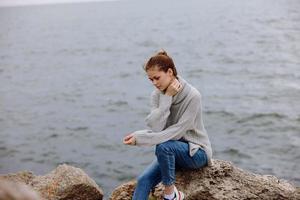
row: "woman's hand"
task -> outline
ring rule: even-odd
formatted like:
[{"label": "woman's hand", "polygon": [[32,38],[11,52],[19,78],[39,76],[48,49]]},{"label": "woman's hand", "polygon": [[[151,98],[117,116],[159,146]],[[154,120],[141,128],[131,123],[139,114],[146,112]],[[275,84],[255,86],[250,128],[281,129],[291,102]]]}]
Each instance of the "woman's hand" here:
[{"label": "woman's hand", "polygon": [[170,84],[166,90],[165,94],[170,96],[174,96],[175,95],[179,92],[182,87],[182,84],[178,81],[179,80],[175,78]]},{"label": "woman's hand", "polygon": [[124,137],[123,142],[124,144],[129,145],[136,145],[136,139],[133,135],[132,133]]}]

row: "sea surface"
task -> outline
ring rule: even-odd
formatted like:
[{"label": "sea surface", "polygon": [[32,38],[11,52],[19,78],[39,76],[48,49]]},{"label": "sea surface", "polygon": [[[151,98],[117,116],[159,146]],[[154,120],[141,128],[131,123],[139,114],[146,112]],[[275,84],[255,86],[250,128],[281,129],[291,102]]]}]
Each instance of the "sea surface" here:
[{"label": "sea surface", "polygon": [[203,120],[213,147],[214,159],[228,160],[238,167],[257,173],[274,175],[300,186],[300,11],[300,1],[296,0],[191,0],[187,1],[181,0],[148,1],[140,0],[123,0],[119,1],[12,7],[0,7],[0,173],[5,174],[24,170],[28,170],[40,175],[48,173],[60,164],[65,163],[81,168],[102,187],[107,198],[116,187],[138,176],[155,157],[154,147],[139,147],[123,145],[122,140],[124,136],[133,131],[147,128],[144,119],[150,111],[149,98],[153,88],[142,67],[146,60],[158,50],[163,48],[172,56],[180,75],[199,90],[202,95]]}]

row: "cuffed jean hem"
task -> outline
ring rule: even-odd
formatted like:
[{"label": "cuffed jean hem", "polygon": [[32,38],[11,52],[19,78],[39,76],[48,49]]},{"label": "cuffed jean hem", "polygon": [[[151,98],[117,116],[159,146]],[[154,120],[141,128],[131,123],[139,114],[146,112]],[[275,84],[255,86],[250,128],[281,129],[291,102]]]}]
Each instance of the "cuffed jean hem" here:
[{"label": "cuffed jean hem", "polygon": [[166,186],[170,186],[174,184],[175,183],[175,179],[174,181],[168,182],[167,183],[163,181],[162,182],[163,185]]}]

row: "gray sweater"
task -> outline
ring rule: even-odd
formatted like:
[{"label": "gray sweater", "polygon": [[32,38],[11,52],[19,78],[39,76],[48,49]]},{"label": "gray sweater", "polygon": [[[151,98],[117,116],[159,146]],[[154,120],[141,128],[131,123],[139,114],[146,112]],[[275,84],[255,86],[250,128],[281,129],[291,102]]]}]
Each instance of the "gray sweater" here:
[{"label": "gray sweater", "polygon": [[141,146],[150,146],[162,143],[169,140],[179,140],[179,139],[187,141],[189,145],[189,155],[192,156],[196,153],[199,148],[203,149],[206,153],[208,158],[208,165],[211,166],[212,151],[211,144],[203,123],[202,114],[201,95],[199,91],[187,82],[180,76],[178,76],[179,81],[183,87],[177,94],[172,97],[165,94],[156,88],[151,95],[151,113],[147,116],[145,120],[150,129],[136,131],[132,133],[136,139],[136,145]]}]

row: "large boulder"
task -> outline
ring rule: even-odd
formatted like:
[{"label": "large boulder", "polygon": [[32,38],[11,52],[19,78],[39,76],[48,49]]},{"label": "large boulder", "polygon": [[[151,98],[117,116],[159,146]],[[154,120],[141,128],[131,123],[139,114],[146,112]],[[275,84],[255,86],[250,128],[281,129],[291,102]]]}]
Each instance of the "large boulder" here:
[{"label": "large boulder", "polygon": [[[270,175],[262,175],[251,173],[234,166],[231,162],[219,160],[213,160],[213,166],[202,168],[203,169],[192,170],[176,171],[176,180],[175,184],[178,189],[184,192],[187,200],[215,200],[226,199],[230,200],[263,199],[285,200],[288,199],[299,199],[299,189],[286,181]],[[109,200],[126,200],[131,198],[137,181],[133,180],[120,186],[114,190]],[[164,186],[160,183],[155,188],[149,199],[162,199]]]},{"label": "large boulder", "polygon": [[102,200],[103,196],[103,191],[98,186],[95,181],[88,177],[88,176],[82,169],[63,164],[58,166],[55,170],[44,176],[35,176],[30,172],[20,172],[16,174],[9,174],[4,176],[0,176],[0,180],[8,180],[16,182],[22,182],[32,187],[36,191],[40,194],[40,196],[47,200]]}]

